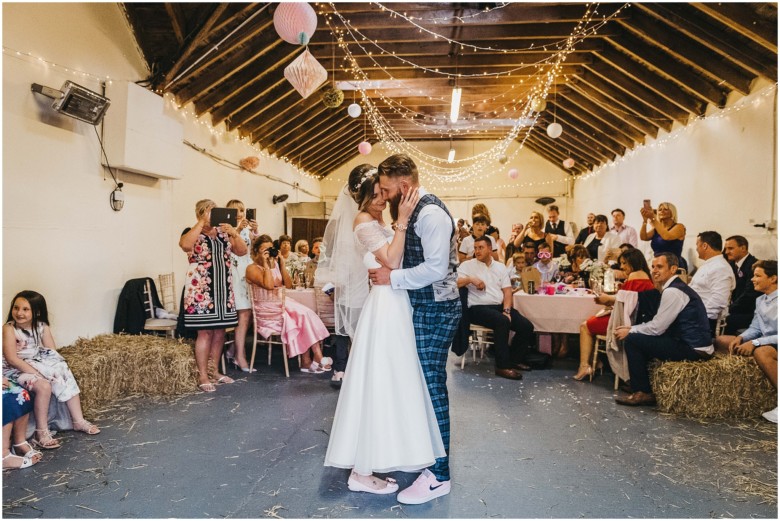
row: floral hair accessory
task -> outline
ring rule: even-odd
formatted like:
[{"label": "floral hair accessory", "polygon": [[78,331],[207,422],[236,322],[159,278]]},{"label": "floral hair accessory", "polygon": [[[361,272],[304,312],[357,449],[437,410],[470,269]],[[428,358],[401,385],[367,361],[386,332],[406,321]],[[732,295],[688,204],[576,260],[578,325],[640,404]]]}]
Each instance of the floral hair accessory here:
[{"label": "floral hair accessory", "polygon": [[354,190],[358,190],[364,183],[378,173],[378,171],[376,168],[372,168],[365,172],[358,182],[357,182],[353,188]]}]

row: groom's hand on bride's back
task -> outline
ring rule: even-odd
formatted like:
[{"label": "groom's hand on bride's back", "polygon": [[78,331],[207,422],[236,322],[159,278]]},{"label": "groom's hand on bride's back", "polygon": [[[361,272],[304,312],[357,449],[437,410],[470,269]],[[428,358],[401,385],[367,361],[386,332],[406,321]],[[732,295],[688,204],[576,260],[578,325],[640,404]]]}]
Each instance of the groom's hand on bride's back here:
[{"label": "groom's hand on bride's back", "polygon": [[373,285],[390,285],[390,276],[391,270],[383,265],[382,267],[374,269],[369,269],[369,279]]}]

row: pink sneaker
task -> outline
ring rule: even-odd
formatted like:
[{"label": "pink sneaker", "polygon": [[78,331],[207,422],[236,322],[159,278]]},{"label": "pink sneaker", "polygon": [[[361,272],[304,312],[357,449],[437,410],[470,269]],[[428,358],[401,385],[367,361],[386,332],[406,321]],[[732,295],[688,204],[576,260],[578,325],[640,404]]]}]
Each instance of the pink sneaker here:
[{"label": "pink sneaker", "polygon": [[400,503],[409,504],[421,504],[450,493],[451,487],[451,481],[447,481],[439,482],[436,478],[428,469],[425,469],[410,487],[406,488],[398,494],[397,499]]}]

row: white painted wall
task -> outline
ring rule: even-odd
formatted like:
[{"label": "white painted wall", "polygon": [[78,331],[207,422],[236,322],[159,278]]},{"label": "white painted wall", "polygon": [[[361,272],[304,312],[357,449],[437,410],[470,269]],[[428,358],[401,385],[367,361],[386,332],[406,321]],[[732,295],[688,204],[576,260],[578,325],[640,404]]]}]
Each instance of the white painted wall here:
[{"label": "white painted wall", "polygon": [[[487,205],[494,225],[499,227],[503,237],[508,237],[513,222],[527,222],[531,210],[545,210],[534,201],[543,196],[551,196],[555,198],[563,216],[566,217],[569,203],[567,181],[570,176],[533,152],[523,148],[505,166],[495,161],[495,170],[485,173],[481,179],[448,185],[443,185],[421,176],[421,185],[442,199],[455,218],[464,218],[471,222],[471,210],[474,204],[481,202]],[[377,165],[392,153],[383,145],[377,144],[369,155],[357,157],[333,171],[322,183],[322,194],[330,204],[334,200],[339,189],[344,186],[351,170],[356,166],[365,163]],[[485,141],[477,142],[459,142],[455,141],[456,157],[466,157],[478,154],[489,148],[494,143]],[[413,144],[425,153],[446,158],[450,146],[449,141],[414,142]],[[521,175],[515,180],[509,179],[508,172],[511,168],[517,168]],[[514,152],[510,149],[509,156]]]},{"label": "white painted wall", "polygon": [[[754,227],[752,221],[758,223],[777,219],[775,196],[776,192],[776,89],[765,83],[755,85],[751,95],[740,100],[732,99],[724,110],[710,110],[707,118],[699,120],[669,133],[661,132],[656,140],[638,148],[624,159],[595,171],[591,178],[574,181],[574,214],[580,219],[589,212],[609,214],[616,206],[626,211],[626,223],[639,229],[641,218],[639,212],[643,199],[650,198],[654,207],[665,201],[672,202],[678,209],[678,220],[686,226],[687,234],[684,246],[685,258],[697,265],[695,242],[698,233],[709,230],[717,231],[725,238],[731,235],[743,235],[750,241],[750,251],[760,258],[777,258],[777,233]],[[644,248],[649,252],[649,243],[643,243]]]},{"label": "white painted wall", "polygon": [[[270,159],[262,160],[258,171],[299,185],[316,196],[307,195],[279,182],[223,166],[182,144],[184,178],[172,181],[121,173],[120,180],[125,183],[126,205],[120,213],[111,210],[108,199],[114,183],[101,167],[98,141],[91,126],[50,111],[51,100],[32,94],[29,86],[34,82],[57,88],[68,78],[94,91],[101,91],[97,80],[74,76],[63,69],[6,52],[3,59],[3,315],[7,313],[12,295],[23,289],[37,290],[47,298],[56,341],[64,346],[79,337],[111,332],[118,295],[126,279],[174,271],[180,288],[186,268],[186,255],[177,246],[180,231],[194,223],[194,203],[201,198],[213,198],[219,205],[234,197],[257,209],[262,231],[278,236],[283,230],[283,207],[271,204],[272,194],[290,193],[290,202],[319,200],[319,181],[298,176],[286,163]],[[70,69],[135,81],[148,75],[123,16],[115,3],[7,3],[3,5],[3,46],[29,53]],[[255,152],[227,135],[220,137],[182,112],[177,115],[184,120],[185,139],[234,162]]]}]

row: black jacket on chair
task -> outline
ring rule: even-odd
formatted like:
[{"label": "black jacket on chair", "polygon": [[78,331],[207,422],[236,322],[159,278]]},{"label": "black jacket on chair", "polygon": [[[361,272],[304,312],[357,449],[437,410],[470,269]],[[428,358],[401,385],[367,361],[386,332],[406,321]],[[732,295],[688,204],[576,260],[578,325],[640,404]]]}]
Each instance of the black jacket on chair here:
[{"label": "black jacket on chair", "polygon": [[157,292],[155,283],[152,278],[146,277],[144,278],[130,279],[125,284],[119,296],[116,314],[114,324],[114,333],[139,334],[143,333],[146,319],[148,318],[144,303],[144,292],[147,279],[150,283],[154,308],[162,307]]}]

